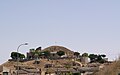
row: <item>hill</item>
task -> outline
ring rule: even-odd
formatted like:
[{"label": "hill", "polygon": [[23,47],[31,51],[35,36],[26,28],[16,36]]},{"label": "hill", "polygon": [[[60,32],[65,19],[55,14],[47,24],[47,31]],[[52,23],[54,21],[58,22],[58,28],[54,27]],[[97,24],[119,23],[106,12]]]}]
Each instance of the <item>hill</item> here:
[{"label": "hill", "polygon": [[75,55],[73,54],[75,53],[71,50],[65,47],[61,46],[51,46],[49,47],[48,47],[42,50],[43,51],[56,52],[60,51],[64,51],[66,55],[71,56]]}]

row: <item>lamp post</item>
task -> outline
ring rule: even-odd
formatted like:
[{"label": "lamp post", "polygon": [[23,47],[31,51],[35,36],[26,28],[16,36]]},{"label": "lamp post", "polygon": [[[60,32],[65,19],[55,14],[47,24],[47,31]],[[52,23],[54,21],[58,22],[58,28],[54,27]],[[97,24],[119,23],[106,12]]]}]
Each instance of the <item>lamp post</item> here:
[{"label": "lamp post", "polygon": [[17,48],[17,75],[19,75],[18,71],[19,69],[18,62],[19,64],[19,57],[18,52],[19,54],[19,48],[23,45],[28,45],[28,43],[22,43],[24,44],[20,44]]}]

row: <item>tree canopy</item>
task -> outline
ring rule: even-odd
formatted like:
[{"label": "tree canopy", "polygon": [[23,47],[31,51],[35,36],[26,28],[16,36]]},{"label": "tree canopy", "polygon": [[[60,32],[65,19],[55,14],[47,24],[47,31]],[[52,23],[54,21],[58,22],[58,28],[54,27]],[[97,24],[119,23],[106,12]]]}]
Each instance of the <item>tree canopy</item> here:
[{"label": "tree canopy", "polygon": [[88,53],[83,53],[82,56],[84,57],[88,57]]},{"label": "tree canopy", "polygon": [[78,57],[80,54],[79,52],[74,52],[74,55]]},{"label": "tree canopy", "polygon": [[65,52],[63,51],[59,51],[56,53],[60,56],[65,55]]},{"label": "tree canopy", "polygon": [[89,56],[91,64],[93,62],[105,63],[103,62],[105,62],[104,57],[106,57],[106,55],[102,54],[102,55],[90,54]]},{"label": "tree canopy", "polygon": [[45,51],[42,53],[45,57],[49,57],[50,56],[50,52],[49,51]]},{"label": "tree canopy", "polygon": [[11,52],[11,57],[12,59],[16,59],[17,61],[17,57],[21,59],[25,58],[25,55],[17,52]]}]

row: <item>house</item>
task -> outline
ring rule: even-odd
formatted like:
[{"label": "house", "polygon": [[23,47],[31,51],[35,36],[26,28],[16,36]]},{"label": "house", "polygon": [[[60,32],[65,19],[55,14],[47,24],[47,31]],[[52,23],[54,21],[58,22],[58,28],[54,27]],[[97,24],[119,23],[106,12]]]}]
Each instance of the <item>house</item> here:
[{"label": "house", "polygon": [[89,59],[88,61],[89,57],[80,57],[80,61],[85,64],[89,63]]}]

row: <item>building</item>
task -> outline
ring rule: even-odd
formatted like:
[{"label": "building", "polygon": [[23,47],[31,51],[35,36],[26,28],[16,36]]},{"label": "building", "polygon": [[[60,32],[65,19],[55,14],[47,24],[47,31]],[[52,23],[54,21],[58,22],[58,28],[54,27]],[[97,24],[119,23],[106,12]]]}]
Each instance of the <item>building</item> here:
[{"label": "building", "polygon": [[11,70],[8,68],[4,66],[0,66],[0,75],[10,75],[11,74]]}]

